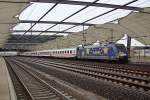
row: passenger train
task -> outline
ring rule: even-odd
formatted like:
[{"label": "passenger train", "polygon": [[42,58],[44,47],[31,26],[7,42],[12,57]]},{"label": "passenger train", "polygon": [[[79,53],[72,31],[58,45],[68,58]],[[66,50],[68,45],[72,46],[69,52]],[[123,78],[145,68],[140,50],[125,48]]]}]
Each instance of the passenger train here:
[{"label": "passenger train", "polygon": [[68,48],[60,49],[46,50],[36,51],[20,53],[19,55],[22,56],[32,56],[49,57],[66,58],[85,59],[90,59],[101,60],[118,61],[128,61],[128,54],[126,49],[124,45],[122,44],[109,43],[109,44],[90,45],[77,47],[75,48]]},{"label": "passenger train", "polygon": [[18,52],[14,51],[0,51],[0,56],[17,56],[18,54]]}]

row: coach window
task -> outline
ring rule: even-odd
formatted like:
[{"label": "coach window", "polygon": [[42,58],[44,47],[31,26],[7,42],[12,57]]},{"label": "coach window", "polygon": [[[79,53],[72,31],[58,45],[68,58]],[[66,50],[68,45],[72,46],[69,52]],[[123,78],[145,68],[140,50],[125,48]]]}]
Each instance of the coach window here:
[{"label": "coach window", "polygon": [[72,54],[72,50],[70,50],[70,54]]},{"label": "coach window", "polygon": [[66,52],[69,53],[69,50]]}]

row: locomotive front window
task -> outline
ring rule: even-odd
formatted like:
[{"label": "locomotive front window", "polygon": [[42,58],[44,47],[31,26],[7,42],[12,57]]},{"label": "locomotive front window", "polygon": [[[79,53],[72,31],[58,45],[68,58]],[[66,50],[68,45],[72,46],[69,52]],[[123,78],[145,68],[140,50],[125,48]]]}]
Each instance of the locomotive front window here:
[{"label": "locomotive front window", "polygon": [[126,49],[124,45],[116,45],[117,48],[119,52],[126,52]]}]

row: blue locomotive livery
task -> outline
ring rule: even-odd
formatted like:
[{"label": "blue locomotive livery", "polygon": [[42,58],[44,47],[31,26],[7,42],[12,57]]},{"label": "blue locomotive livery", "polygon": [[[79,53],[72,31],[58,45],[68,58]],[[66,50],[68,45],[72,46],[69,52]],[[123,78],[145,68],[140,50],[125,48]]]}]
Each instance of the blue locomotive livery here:
[{"label": "blue locomotive livery", "polygon": [[110,43],[112,44],[107,44],[103,45],[105,44],[96,45],[92,45],[88,46],[80,47],[77,48],[77,58],[80,59],[97,59],[102,60],[100,59],[105,60],[119,60],[126,61],[128,60],[128,56],[127,51],[124,45],[122,44],[118,44]]}]

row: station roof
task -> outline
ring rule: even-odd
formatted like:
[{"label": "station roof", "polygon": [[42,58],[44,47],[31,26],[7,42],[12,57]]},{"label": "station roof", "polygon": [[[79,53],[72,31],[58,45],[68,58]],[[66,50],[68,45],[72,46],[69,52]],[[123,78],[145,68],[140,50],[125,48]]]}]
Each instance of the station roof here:
[{"label": "station roof", "polygon": [[[139,33],[139,32],[132,30],[137,28],[146,35],[150,28],[147,28],[143,27],[144,26],[148,26],[144,23],[148,23],[147,18],[145,22],[141,20],[147,16],[148,18],[149,16],[149,10],[142,9],[145,7],[150,7],[150,1],[148,0],[31,0],[32,4],[25,10],[20,14],[18,24],[11,30],[14,34],[21,35],[17,37],[16,41],[22,39],[27,35],[32,36],[30,37],[25,38],[28,42],[32,42],[33,40],[37,40],[39,36],[43,35],[56,36],[70,34],[79,32],[83,30],[89,29],[91,27],[106,27],[106,29],[113,29],[114,36],[117,38],[121,35],[125,33],[130,34],[132,37],[134,33],[136,37]],[[138,25],[133,26],[131,21],[127,21],[128,19],[131,20],[135,19],[134,18],[137,13],[141,15],[142,13],[143,18],[139,19],[142,24],[142,28],[141,26],[140,28],[138,23],[133,23]],[[118,24],[106,23],[117,19],[119,19],[119,26]],[[134,17],[132,19],[128,18],[130,15]],[[126,28],[121,28],[124,26],[129,26]],[[126,17],[122,19],[123,16],[128,16]],[[140,37],[139,40],[143,42]],[[132,25],[133,29],[130,29]]]},{"label": "station roof", "polygon": [[[126,16],[116,20],[117,21],[112,21],[112,24],[111,22],[100,25],[97,26],[97,27],[108,30],[113,31],[114,39],[115,40],[121,39],[120,38],[124,35],[122,34],[127,34],[133,38],[134,38],[142,43],[146,45],[149,45],[150,43],[150,38],[149,40],[150,36],[150,8],[144,8],[142,12],[132,12]],[[106,35],[103,35],[107,37],[111,35],[109,34],[105,34]],[[101,33],[100,30],[99,32]]]},{"label": "station roof", "polygon": [[10,27],[11,29],[14,25],[15,24],[10,24],[16,22],[17,20],[17,15],[27,6],[28,2],[28,0],[0,0],[0,47],[2,47],[5,42],[6,42],[10,32],[9,33]]}]

